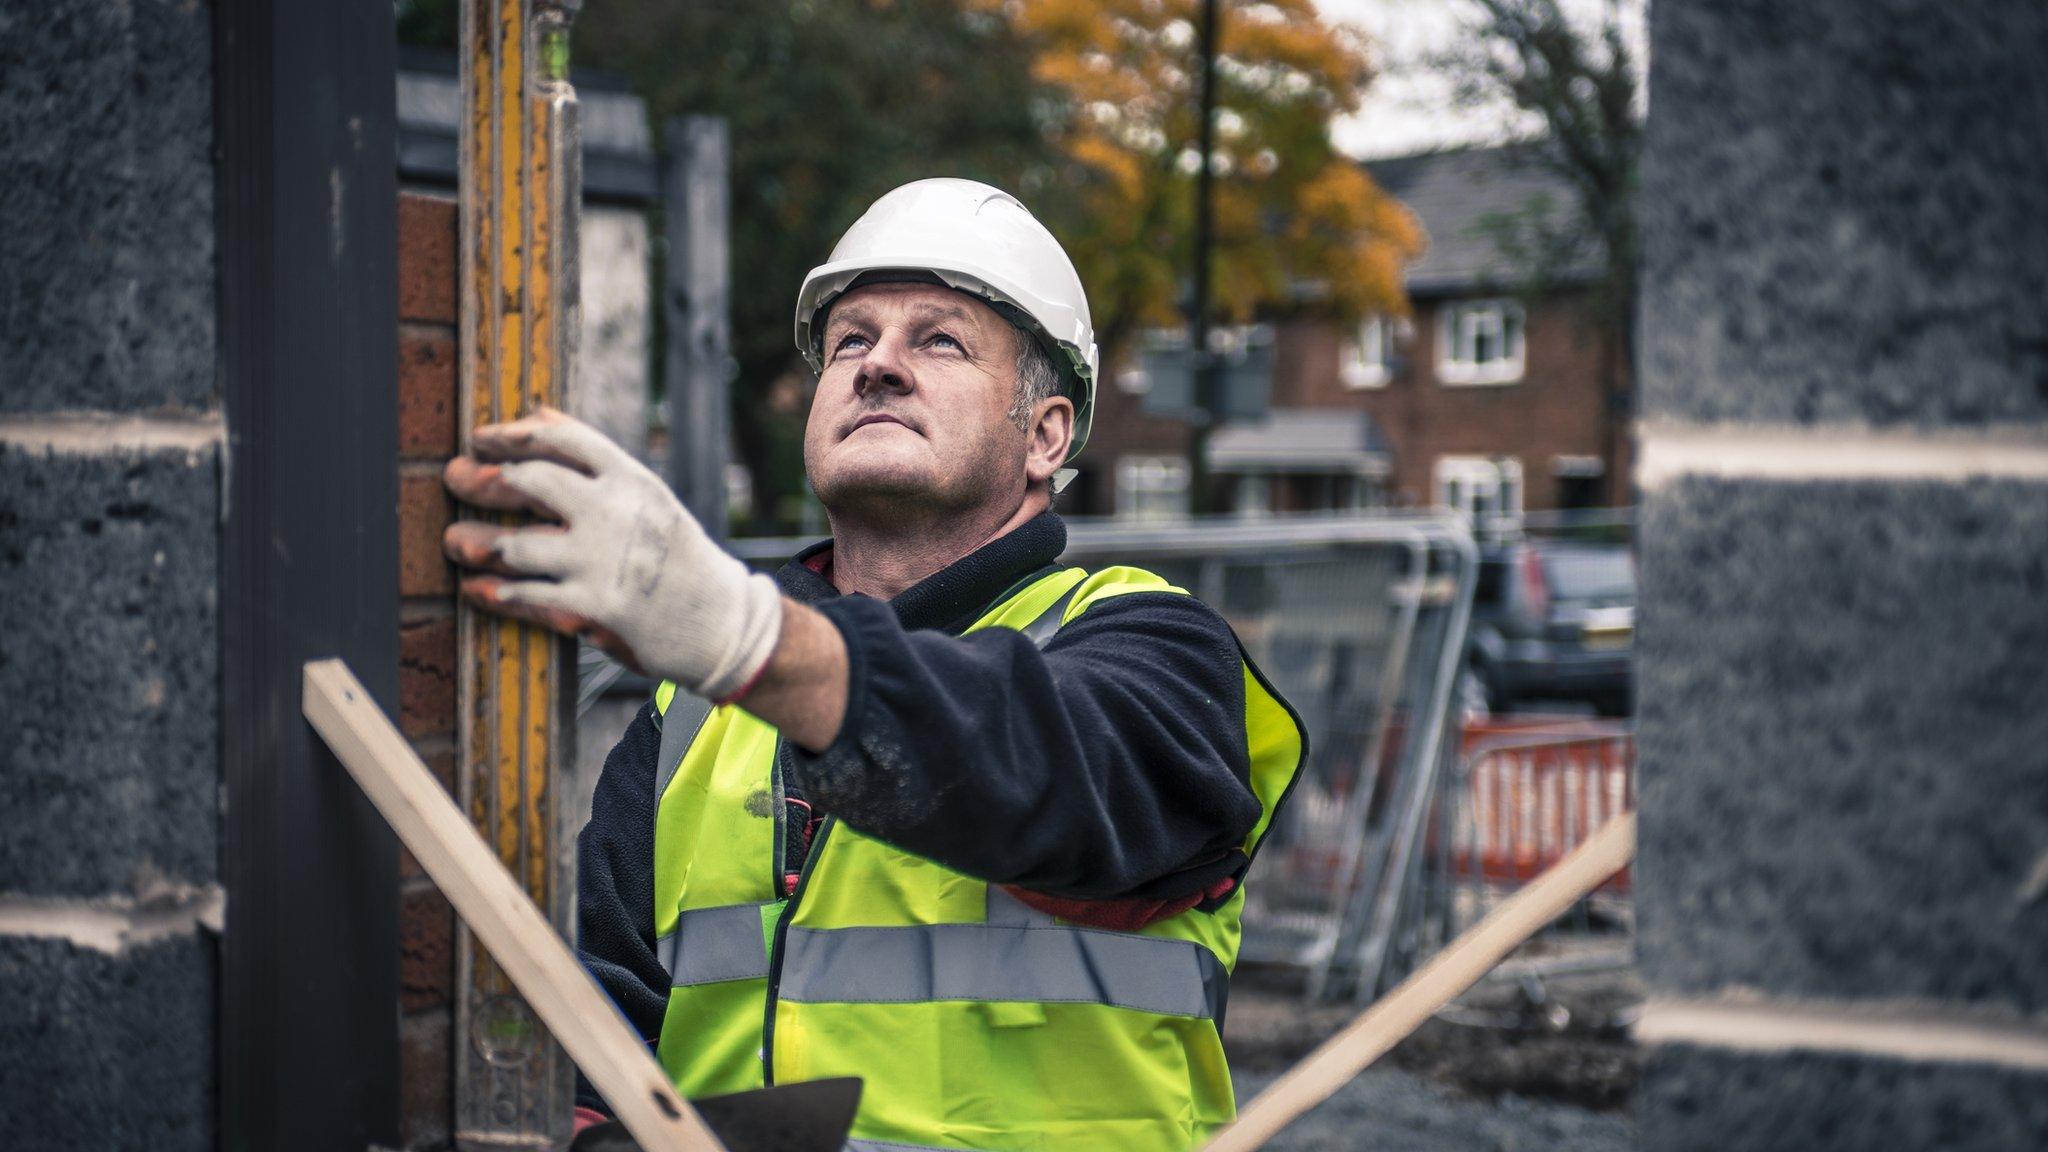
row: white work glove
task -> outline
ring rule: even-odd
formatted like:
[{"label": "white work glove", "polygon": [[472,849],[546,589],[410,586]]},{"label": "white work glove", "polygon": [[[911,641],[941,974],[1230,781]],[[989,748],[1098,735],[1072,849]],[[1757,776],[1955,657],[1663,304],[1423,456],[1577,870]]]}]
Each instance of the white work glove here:
[{"label": "white work glove", "polygon": [[451,461],[446,480],[457,496],[486,507],[523,507],[562,522],[511,529],[471,522],[450,527],[446,547],[456,562],[502,574],[464,581],[464,592],[488,607],[566,631],[587,634],[628,663],[714,701],[728,699],[748,688],[768,660],[779,638],[783,610],[776,585],[717,546],[659,477],[593,428],[554,411],[477,431],[471,448],[475,459]]}]

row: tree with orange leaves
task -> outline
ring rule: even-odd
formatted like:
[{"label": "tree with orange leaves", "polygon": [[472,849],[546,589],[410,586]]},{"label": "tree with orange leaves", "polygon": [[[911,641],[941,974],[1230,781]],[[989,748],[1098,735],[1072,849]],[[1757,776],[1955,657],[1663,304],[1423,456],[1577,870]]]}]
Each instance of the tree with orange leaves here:
[{"label": "tree with orange leaves", "polygon": [[[1356,109],[1371,73],[1364,42],[1354,30],[1325,22],[1310,0],[1271,0],[1255,4],[1225,4],[1216,70],[1212,284],[1215,318],[1240,321],[1269,306],[1311,304],[1342,316],[1407,311],[1401,270],[1423,247],[1420,228],[1408,212],[1331,144],[1331,121]],[[1200,71],[1197,43],[1202,0],[970,0],[1008,23],[1034,51],[1034,75],[1043,88],[1043,126],[1057,150],[1054,169],[1028,171],[1023,196],[1063,239],[1088,286],[1099,340],[1110,355],[1134,329],[1183,323],[1184,284],[1192,269]]]},{"label": "tree with orange leaves", "polygon": [[[575,61],[627,75],[656,126],[683,112],[725,115],[731,124],[734,442],[754,481],[753,532],[795,531],[803,503],[801,404],[787,385],[799,363],[788,333],[794,288],[868,204],[893,186],[927,175],[981,178],[1016,192],[1057,234],[1080,265],[1106,357],[1136,328],[1183,325],[1183,288],[1192,271],[1199,0],[607,0],[586,5],[576,24]],[[1214,316],[1225,321],[1305,300],[1338,315],[1404,310],[1400,266],[1419,251],[1419,231],[1407,213],[1330,145],[1330,121],[1355,108],[1371,72],[1357,34],[1322,22],[1309,0],[1250,4],[1227,2],[1219,65]],[[404,39],[453,48],[455,0],[401,0],[397,14]]]}]

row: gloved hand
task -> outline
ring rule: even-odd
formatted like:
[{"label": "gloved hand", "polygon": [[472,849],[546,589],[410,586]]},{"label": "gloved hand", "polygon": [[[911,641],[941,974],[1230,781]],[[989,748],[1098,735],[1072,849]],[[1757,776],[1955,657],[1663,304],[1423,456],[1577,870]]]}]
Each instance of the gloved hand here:
[{"label": "gloved hand", "polygon": [[511,528],[465,520],[448,528],[443,546],[455,563],[492,574],[465,577],[462,592],[483,607],[543,624],[558,631],[587,635],[618,658],[654,676],[670,679],[697,695],[723,701],[745,691],[767,662],[779,638],[783,606],[774,582],[717,547],[659,477],[593,428],[552,409],[534,416],[476,430],[470,457],[457,457],[445,470],[446,485],[460,499],[485,508],[529,511],[554,522]]}]

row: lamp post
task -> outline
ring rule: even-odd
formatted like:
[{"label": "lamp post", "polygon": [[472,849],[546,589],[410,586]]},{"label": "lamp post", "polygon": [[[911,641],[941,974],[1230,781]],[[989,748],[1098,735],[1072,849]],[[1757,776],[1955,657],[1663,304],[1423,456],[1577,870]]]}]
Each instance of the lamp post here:
[{"label": "lamp post", "polygon": [[1198,148],[1200,161],[1196,184],[1193,288],[1190,321],[1190,348],[1195,406],[1188,439],[1190,512],[1198,515],[1213,512],[1208,455],[1209,441],[1222,409],[1220,366],[1210,347],[1210,320],[1213,172],[1213,147],[1215,64],[1220,38],[1219,0],[1204,0],[1199,43],[1200,77]]}]

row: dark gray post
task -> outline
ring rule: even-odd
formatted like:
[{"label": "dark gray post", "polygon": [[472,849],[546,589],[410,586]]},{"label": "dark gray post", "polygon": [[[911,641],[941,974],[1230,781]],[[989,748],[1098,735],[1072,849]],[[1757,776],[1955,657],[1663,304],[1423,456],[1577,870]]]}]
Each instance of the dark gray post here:
[{"label": "dark gray post", "polygon": [[669,121],[665,127],[666,166],[663,185],[668,252],[664,304],[667,322],[666,369],[669,434],[668,467],[672,487],[715,539],[724,539],[728,532],[725,472],[728,458],[730,354],[728,208],[728,138],[726,121],[721,117],[691,116]]},{"label": "dark gray post", "polygon": [[1202,515],[1216,510],[1210,494],[1209,443],[1221,413],[1220,366],[1210,347],[1210,324],[1213,232],[1212,227],[1215,62],[1219,48],[1221,16],[1217,0],[1204,0],[1199,44],[1201,83],[1199,102],[1198,148],[1202,164],[1197,174],[1193,282],[1190,322],[1190,358],[1194,406],[1189,439],[1189,514]]},{"label": "dark gray post", "polygon": [[220,1149],[352,1150],[398,1142],[397,842],[301,714],[301,665],[312,658],[343,657],[386,711],[395,709],[398,667],[395,40],[390,4],[273,5],[255,0],[222,0],[216,12],[219,343],[227,432],[220,596],[226,918],[221,967]]}]

